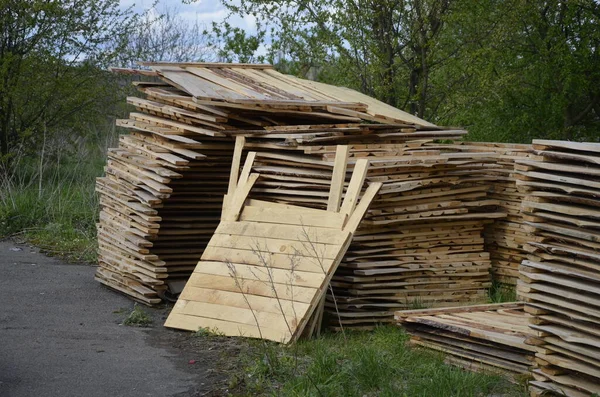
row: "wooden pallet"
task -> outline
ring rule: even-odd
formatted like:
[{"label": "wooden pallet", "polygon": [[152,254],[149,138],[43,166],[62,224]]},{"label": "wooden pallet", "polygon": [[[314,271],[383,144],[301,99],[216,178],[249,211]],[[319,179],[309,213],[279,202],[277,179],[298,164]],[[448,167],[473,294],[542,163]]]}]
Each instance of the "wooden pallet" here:
[{"label": "wooden pallet", "polygon": [[[347,147],[340,146],[328,197],[328,209],[324,210],[274,203],[246,198],[260,175],[251,172],[252,161],[247,161],[237,184],[232,184],[226,197],[220,223],[164,326],[194,331],[204,327],[229,336],[245,336],[287,343],[298,338],[308,323],[311,316],[319,306],[330,280],[347,249],[352,237],[373,198],[381,187],[381,183],[376,182],[369,185],[360,201],[358,199],[368,166],[368,160],[361,160],[357,163],[342,203],[343,183],[346,172]],[[255,154],[250,152],[248,159],[254,158]]]},{"label": "wooden pallet", "polygon": [[569,396],[587,396],[600,392],[600,257],[598,250],[600,246],[600,185],[597,180],[600,173],[600,144],[556,141],[534,140],[533,146],[540,158],[536,160],[518,161],[518,185],[527,195],[522,204],[523,217],[531,234],[527,245],[528,257],[520,267],[519,293],[526,302],[526,310],[533,315],[530,326],[536,335],[529,341],[536,349],[536,359],[539,369],[534,371],[535,381],[530,383],[532,395],[538,395],[546,390]]}]

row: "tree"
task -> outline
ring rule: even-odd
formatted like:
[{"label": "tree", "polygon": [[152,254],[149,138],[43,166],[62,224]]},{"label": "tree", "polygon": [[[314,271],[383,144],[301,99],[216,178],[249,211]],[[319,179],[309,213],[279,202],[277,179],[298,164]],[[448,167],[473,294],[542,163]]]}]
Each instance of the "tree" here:
[{"label": "tree", "polygon": [[205,62],[216,59],[214,48],[210,45],[206,28],[197,21],[189,21],[182,18],[176,8],[164,7],[158,15],[154,9],[143,16],[134,32],[127,38],[127,51],[123,53],[124,57],[116,62],[121,66],[137,67],[137,61],[194,62]]},{"label": "tree", "polygon": [[[456,14],[469,15],[463,10],[477,7],[473,1],[425,0],[336,0],[332,1],[316,0],[244,0],[240,1],[222,0],[227,8],[234,14],[245,16],[251,15],[262,21],[267,21],[265,26],[260,25],[256,37],[261,37],[270,43],[270,58],[292,68],[293,72],[306,75],[310,71],[318,71],[318,78],[327,82],[349,86],[422,117],[435,120],[440,105],[454,85],[454,81],[441,81],[433,77],[446,67],[448,63],[481,37],[476,29],[459,29],[446,23]],[[230,41],[236,41],[237,37],[230,37]],[[446,74],[447,79],[454,76]]]},{"label": "tree", "polygon": [[224,62],[257,63],[264,63],[267,57],[263,54],[259,54],[258,51],[264,43],[266,33],[258,23],[257,35],[250,34],[238,27],[234,27],[225,20],[221,23],[212,22],[212,33],[209,40],[210,46],[216,53],[219,61]]},{"label": "tree", "polygon": [[497,6],[498,21],[489,45],[479,50],[478,56],[471,57],[473,79],[470,87],[463,92],[462,109],[454,120],[463,124],[472,125],[472,130],[481,138],[488,139],[501,133],[504,140],[525,141],[540,137],[574,140],[598,140],[600,136],[600,36],[600,3],[592,0],[582,0],[569,2],[557,1],[539,1],[524,2],[515,0],[506,2],[499,2]]},{"label": "tree", "polygon": [[111,76],[104,70],[125,50],[126,38],[137,26],[138,16],[130,10],[120,11],[118,0],[0,0],[0,158],[6,161],[12,148],[19,143],[32,148],[48,134],[61,130],[65,133],[80,129],[83,121],[102,116],[106,105],[115,102],[118,91]]}]

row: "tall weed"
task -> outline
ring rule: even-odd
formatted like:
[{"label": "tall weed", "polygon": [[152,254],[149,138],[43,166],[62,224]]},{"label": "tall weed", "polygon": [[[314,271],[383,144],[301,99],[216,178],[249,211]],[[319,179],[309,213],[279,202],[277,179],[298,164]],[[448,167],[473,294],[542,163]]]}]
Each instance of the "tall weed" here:
[{"label": "tall weed", "polygon": [[36,156],[26,155],[24,150],[17,149],[12,153],[11,160],[0,164],[0,238],[15,237],[38,246],[47,253],[57,255],[70,260],[92,262],[96,257],[96,245],[95,226],[98,215],[98,198],[94,191],[96,177],[101,176],[106,159],[105,155],[106,145],[114,144],[114,140],[107,138],[96,131],[92,131],[86,141],[66,142],[62,140],[55,140],[42,149]]}]

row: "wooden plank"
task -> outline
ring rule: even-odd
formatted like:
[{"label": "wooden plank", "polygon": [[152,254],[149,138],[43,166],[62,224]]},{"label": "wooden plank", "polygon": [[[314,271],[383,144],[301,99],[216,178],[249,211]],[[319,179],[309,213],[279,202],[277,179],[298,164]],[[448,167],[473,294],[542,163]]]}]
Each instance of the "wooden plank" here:
[{"label": "wooden plank", "polygon": [[544,150],[547,148],[556,148],[590,152],[600,153],[600,143],[582,142],[562,141],[552,140],[548,140],[534,139],[532,142],[534,149],[539,150]]},{"label": "wooden plank", "polygon": [[240,212],[247,197],[250,191],[258,178],[259,174],[250,174],[249,178],[244,184],[235,190],[233,195],[227,199],[227,206],[223,212],[221,218],[224,221],[235,221],[240,216]]},{"label": "wooden plank", "polygon": [[353,212],[358,200],[362,187],[364,183],[369,166],[369,160],[365,159],[361,159],[356,162],[348,188],[344,197],[340,212],[348,217]]},{"label": "wooden plank", "polygon": [[364,217],[371,202],[375,199],[375,197],[380,190],[382,186],[382,182],[377,182],[369,185],[359,204],[350,215],[350,217],[344,227],[344,231],[349,231],[353,233],[358,227],[361,221]]},{"label": "wooden plank", "polygon": [[305,272],[295,269],[282,269],[272,268],[269,263],[254,265],[231,263],[226,263],[215,261],[202,260],[195,267],[194,273],[210,274],[214,275],[227,276],[234,275],[243,280],[251,280],[264,282],[270,284],[280,284],[292,287],[298,286],[302,287],[319,288],[326,274]]},{"label": "wooden plank", "polygon": [[242,153],[245,143],[245,137],[241,136],[237,136],[235,140],[234,152],[233,155],[231,169],[229,178],[229,182],[227,194],[231,196],[235,190],[237,186],[241,161]]},{"label": "wooden plank", "polygon": [[[317,273],[322,274],[332,265],[333,261],[325,259],[320,261],[313,257],[298,258],[290,255],[276,252],[269,252],[269,263],[271,267],[282,269],[291,269],[292,267],[300,271]],[[244,263],[246,264],[261,265],[262,263],[256,252],[249,250],[229,249],[226,251],[218,247],[207,246],[202,256],[202,260],[210,260],[223,262]]]},{"label": "wooden plank", "polygon": [[254,236],[247,236],[214,234],[208,245],[212,247],[218,247],[222,248],[226,251],[232,249],[256,251],[258,253],[264,252],[265,254],[271,252],[290,255],[292,257],[296,256],[301,257],[311,257],[325,259],[334,259],[341,246],[335,245],[325,244],[302,240],[286,240],[266,238],[260,239]]},{"label": "wooden plank", "polygon": [[346,174],[346,169],[349,153],[349,146],[338,146],[336,150],[336,154],[328,201],[327,208],[328,211],[337,212],[339,211]]},{"label": "wooden plank", "polygon": [[328,212],[321,214],[316,214],[306,211],[300,209],[283,211],[278,209],[255,207],[245,207],[240,215],[239,220],[243,221],[267,223],[282,224],[288,224],[307,227],[319,227],[342,230],[341,229],[345,219],[345,214]]},{"label": "wooden plank", "polygon": [[[256,237],[259,242],[266,238],[297,241],[303,241],[310,243],[340,245],[344,242],[346,237],[334,229],[314,227],[305,227],[299,231],[298,228],[292,225],[259,223],[253,222],[237,221],[239,222],[221,222],[215,232],[215,234]],[[254,201],[250,200],[251,204]]]},{"label": "wooden plank", "polygon": [[243,294],[240,292],[220,291],[209,288],[199,288],[191,286],[184,290],[180,296],[181,299],[191,301],[211,303],[218,303],[222,305],[230,305],[234,307],[245,308],[252,308],[258,311],[276,314],[285,313],[287,316],[294,315],[294,312],[300,312],[308,308],[308,304],[295,301],[276,300],[266,297],[255,295]]}]

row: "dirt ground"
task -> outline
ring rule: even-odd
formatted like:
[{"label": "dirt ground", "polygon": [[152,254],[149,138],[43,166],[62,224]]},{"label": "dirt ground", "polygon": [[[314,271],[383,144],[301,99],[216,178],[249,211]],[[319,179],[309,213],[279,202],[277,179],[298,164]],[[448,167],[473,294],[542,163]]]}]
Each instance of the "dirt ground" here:
[{"label": "dirt ground", "polygon": [[142,328],[125,326],[121,323],[134,306],[131,300],[102,286],[93,279],[94,267],[87,265],[68,264],[40,253],[34,248],[9,241],[0,241],[0,397],[15,397],[39,395],[84,396],[212,396],[228,394],[228,376],[238,368],[240,352],[251,347],[240,338],[203,337],[164,328],[162,324],[168,315],[169,307],[154,309],[142,307],[153,319],[152,327]]}]

